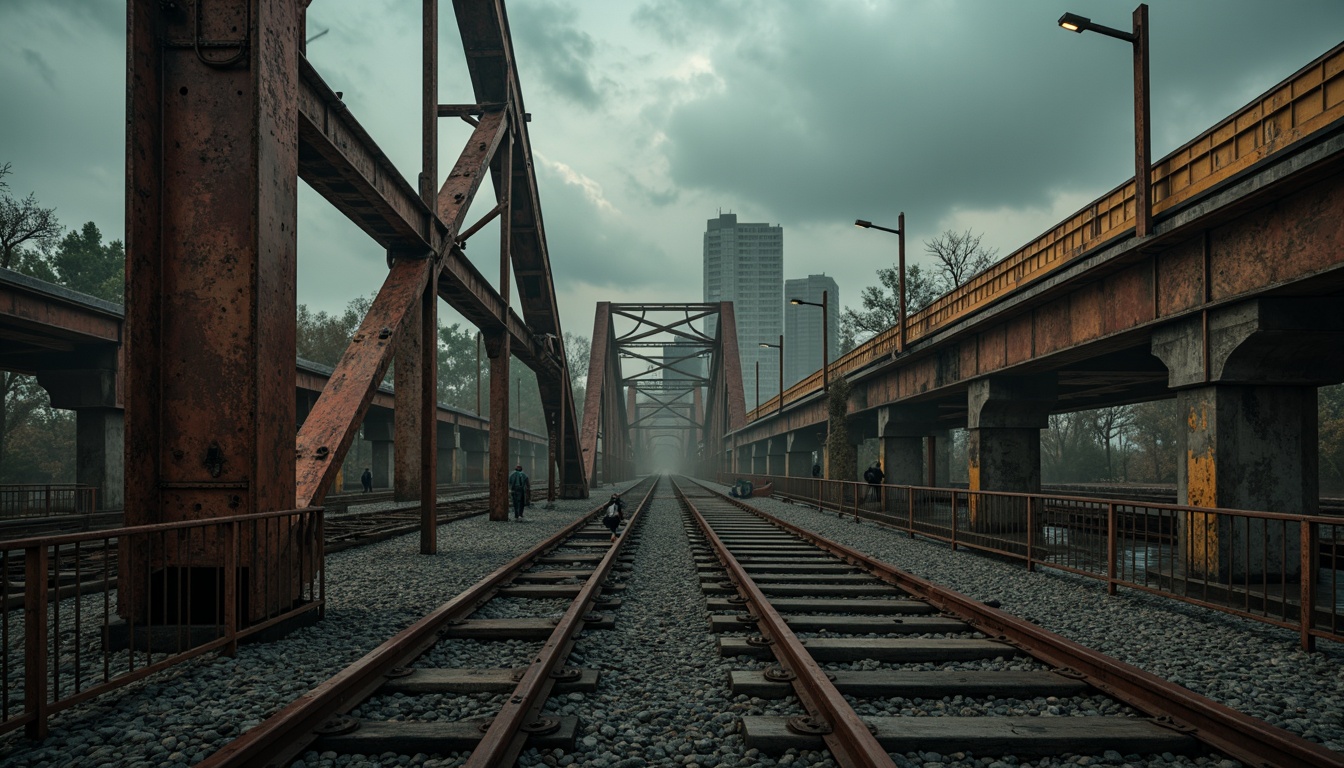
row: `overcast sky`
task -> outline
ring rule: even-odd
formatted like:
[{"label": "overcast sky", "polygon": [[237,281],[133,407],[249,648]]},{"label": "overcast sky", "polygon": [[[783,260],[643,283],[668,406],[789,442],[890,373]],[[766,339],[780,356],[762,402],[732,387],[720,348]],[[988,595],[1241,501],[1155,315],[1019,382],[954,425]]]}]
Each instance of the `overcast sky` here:
[{"label": "overcast sky", "polygon": [[[1054,21],[1067,10],[1128,30],[1133,0],[510,0],[507,4],[520,71],[546,229],[565,330],[591,335],[594,301],[700,301],[702,232],[719,210],[784,227],[786,279],[824,272],[836,278],[846,306],[895,258],[895,237],[851,226],[856,217],[895,227],[897,212],[907,213],[908,256],[920,262],[923,242],[946,229],[973,229],[1002,257],[1132,175],[1131,52],[1123,41],[1060,30]],[[0,0],[0,163],[12,162],[11,191],[36,194],[70,228],[92,219],[111,238],[124,230],[125,0]],[[1156,0],[1150,3],[1153,153],[1163,156],[1344,39],[1344,0]],[[308,21],[311,60],[409,180],[419,171],[419,0],[313,0]],[[299,301],[330,312],[377,288],[387,271],[379,248],[301,184]],[[450,2],[441,11],[441,102],[473,102]],[[470,131],[461,121],[441,120],[440,168],[450,169]],[[473,238],[468,253],[489,276],[498,260],[494,228]]]}]

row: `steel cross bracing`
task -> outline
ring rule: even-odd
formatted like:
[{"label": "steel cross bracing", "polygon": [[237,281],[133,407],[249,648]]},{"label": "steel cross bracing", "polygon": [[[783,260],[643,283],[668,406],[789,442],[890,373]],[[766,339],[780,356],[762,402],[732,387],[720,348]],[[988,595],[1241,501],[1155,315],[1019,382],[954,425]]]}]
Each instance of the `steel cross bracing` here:
[{"label": "steel cross bracing", "polygon": [[[438,0],[423,0],[422,166],[416,186],[409,184],[303,54],[307,0],[128,0],[127,185],[126,454],[143,460],[127,461],[127,524],[168,522],[320,505],[394,356],[397,360],[396,440],[398,491],[417,491],[423,505],[422,551],[434,552],[436,429],[437,298],[442,298],[482,331],[492,360],[491,422],[507,424],[509,356],[514,355],[537,374],[562,495],[580,497],[587,493],[524,109],[503,2],[462,0],[453,2],[476,104],[438,105]],[[301,177],[386,250],[389,274],[322,394],[295,436],[294,374],[297,186]],[[185,554],[158,557],[136,552],[123,559],[123,576],[157,568],[216,569],[222,562],[223,542],[209,541]],[[462,242],[497,217],[501,233],[500,274],[494,285],[462,253]],[[438,175],[437,119],[456,115],[474,125],[474,132],[446,177]],[[500,429],[490,436],[492,517],[504,517],[508,431]],[[243,562],[257,590],[258,573],[289,540],[282,529],[241,547],[258,561]],[[495,206],[471,227],[465,217],[489,172]],[[144,615],[148,597],[130,588],[123,595],[122,614]],[[511,306],[510,270],[522,314]]]},{"label": "steel cross bracing", "polygon": [[[629,478],[644,463],[654,439],[670,438],[681,447],[685,466],[714,471],[722,457],[723,436],[744,423],[744,406],[732,303],[628,304],[601,302],[597,305],[584,412],[583,447],[588,481],[593,485]],[[638,361],[645,369],[625,373],[621,360]],[[705,325],[714,320],[714,334],[695,324]],[[705,372],[697,366],[704,357],[709,357]],[[618,321],[626,331],[617,332]]]}]

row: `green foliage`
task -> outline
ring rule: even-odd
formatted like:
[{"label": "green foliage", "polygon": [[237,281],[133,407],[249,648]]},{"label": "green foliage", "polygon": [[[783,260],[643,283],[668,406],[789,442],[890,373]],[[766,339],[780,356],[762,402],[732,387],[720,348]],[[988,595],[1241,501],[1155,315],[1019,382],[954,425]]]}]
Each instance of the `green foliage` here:
[{"label": "green foliage", "polygon": [[[438,371],[438,402],[470,412],[477,412],[478,333],[473,329],[463,329],[459,323],[439,328]],[[479,347],[480,385],[480,401],[482,409],[488,411],[489,373],[489,363],[483,349]]]},{"label": "green foliage", "polygon": [[332,367],[337,364],[372,303],[372,297],[358,297],[349,302],[346,309],[339,315],[330,315],[322,311],[312,313],[304,303],[297,306],[296,351],[299,358]]},{"label": "green foliage", "polygon": [[[866,286],[861,293],[862,312],[847,307],[841,314],[841,350],[846,351],[859,341],[866,339],[895,325],[899,316],[899,273],[896,267],[878,269],[879,286]],[[937,279],[916,264],[911,264],[906,269],[906,307],[908,315],[917,312],[939,295]]]},{"label": "green foliage", "polygon": [[856,451],[850,437],[848,422],[848,404],[851,388],[849,383],[843,376],[831,380],[827,403],[828,421],[827,454],[829,458],[827,479],[858,480]]},{"label": "green foliage", "polygon": [[50,259],[50,265],[56,276],[56,282],[77,291],[119,304],[124,302],[125,254],[123,243],[119,239],[103,245],[101,232],[94,222],[85,222],[81,230],[68,232]]}]

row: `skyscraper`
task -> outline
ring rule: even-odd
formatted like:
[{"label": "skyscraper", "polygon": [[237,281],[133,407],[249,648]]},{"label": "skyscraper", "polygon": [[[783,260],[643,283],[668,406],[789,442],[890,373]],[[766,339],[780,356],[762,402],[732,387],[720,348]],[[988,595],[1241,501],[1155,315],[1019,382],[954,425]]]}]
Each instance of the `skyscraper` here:
[{"label": "skyscraper", "polygon": [[[783,256],[782,227],[761,223],[738,223],[736,214],[720,214],[718,218],[708,220],[704,240],[704,259],[703,294],[706,302],[733,301],[746,405],[750,409],[756,406],[756,362],[760,362],[760,401],[768,400],[778,390],[778,361],[773,351],[759,347],[760,342],[775,342],[782,330]],[[710,321],[708,330],[712,333],[716,330],[716,319]]]},{"label": "skyscraper", "polygon": [[784,372],[786,389],[821,368],[823,342],[821,309],[805,305],[793,305],[788,302],[794,298],[821,304],[823,290],[828,293],[827,327],[829,361],[839,358],[839,318],[841,305],[837,285],[833,278],[823,275],[810,275],[806,278],[786,280],[783,306],[785,322],[785,349]]}]

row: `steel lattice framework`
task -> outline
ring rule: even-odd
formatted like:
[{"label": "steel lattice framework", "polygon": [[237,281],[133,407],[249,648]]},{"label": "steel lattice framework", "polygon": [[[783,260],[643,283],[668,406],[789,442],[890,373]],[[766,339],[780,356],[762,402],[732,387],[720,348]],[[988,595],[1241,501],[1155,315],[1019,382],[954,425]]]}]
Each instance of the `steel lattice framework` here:
[{"label": "steel lattice framework", "polygon": [[[746,423],[733,307],[732,303],[638,304],[599,302],[596,310],[585,404],[582,437],[586,478],[591,485],[628,479],[645,463],[654,437],[670,437],[680,448],[687,465],[712,476],[726,461],[724,436]],[[624,373],[621,360],[631,360],[645,365],[639,372]],[[616,326],[618,319],[634,323],[632,329],[619,333]],[[701,330],[713,321],[716,332]],[[708,364],[702,372],[699,363],[707,357]]]},{"label": "steel lattice framework", "polygon": [[[126,523],[132,526],[320,505],[394,356],[396,364],[396,459],[398,480],[420,488],[423,552],[436,551],[435,528],[437,301],[442,298],[482,331],[490,359],[492,424],[507,424],[511,354],[537,373],[562,495],[583,498],[587,491],[522,96],[503,2],[459,0],[453,3],[476,101],[462,106],[438,104],[438,0],[423,0],[422,166],[416,186],[408,183],[303,54],[307,0],[129,0],[128,14],[127,244],[128,262],[126,442]],[[294,437],[297,180],[303,179],[387,251],[388,276],[318,401]],[[223,563],[224,542],[206,542],[175,555],[132,553],[121,561],[126,585],[143,584],[146,569],[216,569]],[[496,218],[500,227],[500,275],[494,286],[461,252],[466,239]],[[438,172],[437,121],[441,116],[465,119],[475,130],[445,178]],[[492,519],[505,518],[509,431],[498,428],[489,438]],[[257,551],[280,551],[289,532],[275,531],[267,542],[242,542],[243,570],[255,590],[259,570],[278,566]],[[465,216],[488,176],[495,205],[483,219],[469,226]],[[123,592],[123,614],[143,615],[147,597],[131,587]],[[510,269],[519,295],[510,297]]]}]

